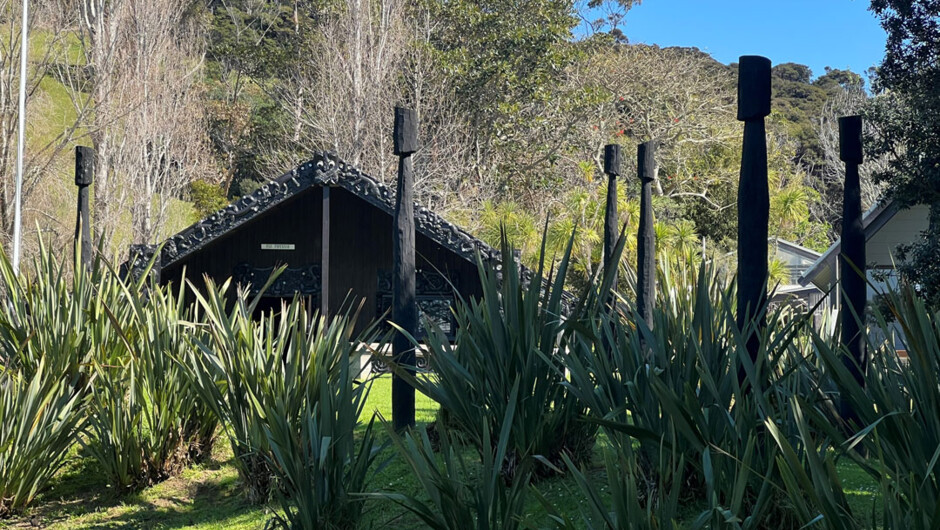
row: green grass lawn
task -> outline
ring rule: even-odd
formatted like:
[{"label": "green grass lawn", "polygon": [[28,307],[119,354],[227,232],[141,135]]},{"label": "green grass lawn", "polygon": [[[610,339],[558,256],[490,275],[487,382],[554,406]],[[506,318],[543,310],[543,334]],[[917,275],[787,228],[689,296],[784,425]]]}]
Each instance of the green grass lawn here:
[{"label": "green grass lawn", "polygon": [[[70,464],[60,472],[51,489],[41,495],[32,510],[24,517],[0,522],[0,528],[33,528],[38,526],[53,529],[151,528],[156,529],[184,528],[236,530],[262,528],[276,506],[253,506],[244,501],[236,470],[232,463],[233,456],[227,440],[220,437],[208,462],[188,469],[181,475],[132,495],[119,496],[109,488],[93,459],[82,457],[78,448]],[[389,448],[378,460],[388,462],[372,479],[372,491],[418,492],[419,487],[410,470]],[[424,527],[415,518],[390,501],[369,499],[366,503],[363,528],[391,528],[402,530]],[[841,464],[840,473],[857,514],[871,514],[875,485],[863,471],[850,464]],[[578,519],[581,496],[573,482],[564,478],[540,480],[536,488],[561,512]],[[377,379],[369,399],[368,410],[377,410],[386,418],[390,418],[391,377],[384,376]],[[437,408],[433,401],[419,394],[416,400],[416,418],[420,424],[434,420]],[[529,502],[534,525],[545,526],[548,522],[541,507],[533,497]],[[598,462],[591,474],[602,480],[604,471]],[[690,517],[701,507],[688,506]]]}]

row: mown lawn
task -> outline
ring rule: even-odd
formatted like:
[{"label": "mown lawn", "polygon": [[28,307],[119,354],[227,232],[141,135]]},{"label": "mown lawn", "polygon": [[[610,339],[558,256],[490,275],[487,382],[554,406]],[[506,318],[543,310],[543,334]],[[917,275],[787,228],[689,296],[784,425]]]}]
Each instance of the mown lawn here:
[{"label": "mown lawn", "polygon": [[[141,528],[164,529],[180,528],[236,530],[262,528],[276,506],[253,506],[244,501],[228,442],[220,437],[209,461],[186,470],[182,475],[134,494],[121,496],[112,491],[102,477],[94,460],[83,457],[76,447],[76,457],[60,474],[50,490],[41,495],[33,509],[24,517],[0,522],[0,528],[98,529],[111,528]],[[398,530],[423,528],[419,522],[392,502],[381,500],[368,500],[363,528],[394,528]],[[373,491],[415,492],[418,486],[409,469],[387,448],[379,461],[388,463],[373,477]],[[580,494],[572,481],[562,478],[539,481],[537,488],[559,511],[579,519]],[[840,473],[857,514],[871,514],[874,484],[863,471],[852,465],[842,464]],[[386,417],[390,418],[391,380],[387,375],[375,381],[368,408],[377,410]],[[436,403],[419,394],[416,401],[417,421],[426,424],[434,419]],[[530,498],[532,523],[540,527],[549,523],[536,499]],[[603,480],[602,468],[599,464],[593,472],[598,479]],[[701,506],[688,506],[690,519]],[[597,445],[605,443],[602,437]]]}]

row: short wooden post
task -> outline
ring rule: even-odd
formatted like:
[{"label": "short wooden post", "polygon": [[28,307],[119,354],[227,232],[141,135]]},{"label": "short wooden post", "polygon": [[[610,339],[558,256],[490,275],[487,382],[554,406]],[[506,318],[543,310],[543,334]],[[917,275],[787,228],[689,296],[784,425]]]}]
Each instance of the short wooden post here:
[{"label": "short wooden post", "polygon": [[[758,56],[742,56],[739,61],[738,104],[737,120],[744,122],[743,150],[739,181],[738,206],[737,326],[743,331],[754,323],[747,338],[747,349],[752,360],[756,362],[759,348],[759,334],[765,323],[762,311],[765,305],[768,274],[768,241],[769,201],[767,153],[764,118],[771,113],[771,60]],[[745,375],[742,370],[738,378],[743,382]]]},{"label": "short wooden post", "polygon": [[[417,127],[417,115],[414,110],[396,107],[393,134],[394,154],[399,156],[398,175],[393,240],[393,298],[392,321],[416,338],[417,334],[417,324],[415,248],[414,201],[413,193],[414,175],[412,155],[418,148]],[[404,378],[394,375],[392,387],[392,408],[393,426],[397,431],[415,425],[415,390]],[[413,375],[416,357],[414,347],[404,334],[396,332],[393,339],[393,359],[401,366],[405,366]]]},{"label": "short wooden post", "polygon": [[78,188],[77,217],[74,243],[76,256],[87,271],[90,271],[92,266],[93,246],[91,235],[91,226],[89,196],[89,188],[94,178],[94,160],[95,154],[93,148],[82,146],[77,146],[75,152],[75,183]]},{"label": "short wooden post", "polygon": [[841,303],[841,342],[849,351],[852,359],[846,359],[846,365],[859,384],[864,384],[864,371],[866,363],[865,347],[862,335],[867,298],[866,265],[866,244],[862,218],[861,195],[859,167],[863,160],[862,127],[862,118],[858,116],[839,117],[840,159],[845,163],[846,173],[843,202],[843,214],[841,240],[841,250],[839,257]]},{"label": "short wooden post", "polygon": [[613,274],[611,285],[616,287],[617,269],[618,264],[613,262],[613,254],[617,244],[619,235],[618,230],[617,178],[620,174],[621,162],[621,146],[616,144],[609,144],[604,147],[604,172],[608,177],[608,183],[606,199],[606,207],[604,231],[604,266],[605,274]]},{"label": "short wooden post", "polygon": [[655,255],[656,240],[654,226],[654,218],[652,206],[652,183],[654,179],[656,142],[651,141],[639,145],[637,151],[638,174],[641,184],[640,216],[637,237],[637,311],[651,330],[653,325],[653,310],[655,303],[656,262]]}]

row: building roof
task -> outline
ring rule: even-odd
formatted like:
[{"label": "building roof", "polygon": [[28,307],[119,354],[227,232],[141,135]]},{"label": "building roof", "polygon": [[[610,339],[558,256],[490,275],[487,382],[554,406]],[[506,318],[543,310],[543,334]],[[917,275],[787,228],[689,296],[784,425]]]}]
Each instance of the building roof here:
[{"label": "building roof", "polygon": [[[833,243],[802,275],[799,279],[799,283],[805,286],[811,283],[822,289],[826,289],[833,284],[836,278],[836,262],[841,249],[841,238]],[[866,243],[891,219],[902,209],[893,201],[879,201],[864,214],[862,220]]]},{"label": "building roof", "polygon": [[775,237],[770,237],[767,241],[777,246],[778,250],[782,250],[807,259],[817,260],[820,256],[820,253],[818,252],[790,241]]},{"label": "building roof", "polygon": [[[166,240],[162,247],[160,264],[163,268],[172,265],[226,234],[245,224],[266,211],[311,188],[328,186],[341,187],[390,215],[395,215],[395,192],[375,179],[343,161],[333,153],[315,153],[312,159],[274,180],[268,182],[252,193],[199,221]],[[499,252],[459,227],[449,222],[422,205],[415,203],[414,208],[415,227],[417,231],[449,250],[473,263],[477,251],[484,260],[499,260]]]}]

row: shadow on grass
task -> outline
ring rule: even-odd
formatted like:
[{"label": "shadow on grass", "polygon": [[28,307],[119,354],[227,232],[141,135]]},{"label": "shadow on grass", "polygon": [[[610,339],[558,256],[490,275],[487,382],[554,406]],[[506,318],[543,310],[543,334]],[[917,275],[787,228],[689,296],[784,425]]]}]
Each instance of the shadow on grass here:
[{"label": "shadow on grass", "polygon": [[185,470],[181,476],[172,478],[137,493],[120,495],[108,485],[100,466],[91,458],[77,458],[59,473],[52,485],[37,501],[24,517],[4,522],[12,528],[181,528],[195,526],[230,530],[261,527],[268,514],[264,507],[251,505],[242,496],[237,473],[231,462],[231,453],[226,442],[217,445],[212,458],[197,466]]},{"label": "shadow on grass", "polygon": [[[92,529],[117,528],[184,528],[196,526],[235,528],[259,528],[267,517],[263,507],[248,505],[240,494],[237,476],[230,475],[220,479],[186,484],[177,492],[146,491],[142,494],[126,497],[119,509],[109,511],[104,519],[81,521],[81,527]],[[172,479],[152,489],[175,489],[181,479]]]}]

